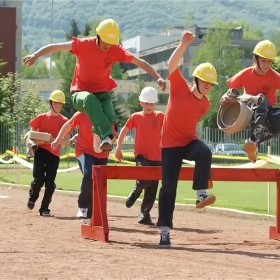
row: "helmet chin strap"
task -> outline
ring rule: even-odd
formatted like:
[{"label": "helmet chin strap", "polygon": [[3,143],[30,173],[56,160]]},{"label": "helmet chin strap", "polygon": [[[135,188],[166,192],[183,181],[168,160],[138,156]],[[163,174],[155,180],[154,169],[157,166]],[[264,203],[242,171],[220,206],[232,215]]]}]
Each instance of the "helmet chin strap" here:
[{"label": "helmet chin strap", "polygon": [[199,78],[195,77],[195,83],[198,91],[202,96],[202,94],[199,88],[198,79]]},{"label": "helmet chin strap", "polygon": [[257,65],[260,70],[260,71],[264,73],[264,72],[261,68],[259,64],[259,56],[255,55],[256,61],[257,61]]},{"label": "helmet chin strap", "polygon": [[50,105],[52,109],[55,113],[57,113],[54,109],[53,105],[52,104],[52,100],[50,100]]}]

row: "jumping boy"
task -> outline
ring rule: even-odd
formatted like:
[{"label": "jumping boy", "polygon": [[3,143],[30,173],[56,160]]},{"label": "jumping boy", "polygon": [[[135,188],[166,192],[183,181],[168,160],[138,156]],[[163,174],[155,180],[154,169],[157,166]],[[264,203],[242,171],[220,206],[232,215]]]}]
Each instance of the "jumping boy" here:
[{"label": "jumping boy", "polygon": [[215,68],[209,63],[203,63],[197,66],[193,73],[193,86],[190,88],[186,81],[182,75],[178,66],[183,55],[186,49],[195,39],[195,35],[188,31],[182,34],[181,41],[171,56],[168,63],[169,70],[170,94],[165,114],[163,125],[163,131],[161,143],[162,151],[162,186],[159,193],[159,215],[157,225],[161,228],[159,247],[170,247],[170,243],[169,228],[173,228],[173,214],[175,205],[177,185],[180,171],[183,159],[195,161],[193,184],[193,189],[197,191],[196,208],[202,208],[215,202],[216,196],[206,193],[210,176],[210,171],[212,159],[212,154],[208,146],[197,138],[196,127],[198,122],[206,113],[210,107],[210,102],[206,95],[217,82],[217,74]]},{"label": "jumping boy", "polygon": [[117,86],[117,85],[110,75],[111,66],[116,62],[124,62],[134,64],[148,73],[154,78],[162,89],[164,91],[166,87],[166,83],[156,71],[145,61],[136,57],[125,49],[119,44],[120,32],[118,24],[113,19],[106,19],[101,22],[96,29],[97,36],[86,38],[77,38],[73,37],[71,41],[67,42],[47,45],[43,47],[34,53],[23,58],[23,63],[28,66],[32,65],[40,57],[58,51],[69,51],[76,56],[76,64],[70,90],[72,93],[72,102],[75,109],[88,115],[93,126],[92,130],[96,137],[101,139],[100,150],[109,152],[113,149],[111,141],[114,136],[111,125],[116,121],[114,109],[111,100],[110,91]]},{"label": "jumping boy", "polygon": [[[121,149],[123,141],[128,131],[134,128],[136,129],[136,133],[134,149],[134,154],[137,167],[138,166],[161,166],[161,153],[160,142],[164,113],[154,110],[156,104],[158,100],[158,92],[152,87],[145,87],[141,92],[139,98],[140,104],[143,109],[143,111],[132,114],[127,121],[125,125],[121,130],[117,143],[115,155],[119,161],[123,161],[123,155]],[[135,202],[143,190],[145,191],[140,213],[138,219],[139,224],[154,225],[151,219],[150,212],[155,201],[159,182],[158,180],[137,180],[134,188],[126,200],[126,207],[130,208]]]},{"label": "jumping boy", "polygon": [[[220,104],[222,105],[226,104],[230,97],[229,93],[234,89],[244,88],[244,93],[248,96],[259,96],[259,103],[255,104],[247,98],[246,104],[253,112],[253,117],[250,126],[250,133],[249,138],[245,140],[245,144],[244,148],[249,158],[254,163],[257,159],[257,153],[259,144],[279,135],[280,131],[280,108],[273,108],[277,101],[276,91],[280,88],[280,74],[272,69],[272,63],[276,56],[276,50],[274,45],[269,40],[265,40],[258,43],[253,50],[254,58],[253,56],[254,65],[239,72],[227,81],[228,87],[230,88],[228,92],[221,97]],[[233,91],[238,94],[237,90]]]},{"label": "jumping boy", "polygon": [[[60,114],[62,107],[65,102],[65,96],[63,92],[59,90],[54,90],[51,94],[49,98],[50,111],[39,115],[28,123],[31,127],[30,131],[37,131],[51,134],[51,138],[50,142],[40,146],[34,152],[33,176],[34,178],[31,183],[31,187],[29,191],[29,198],[27,204],[28,209],[32,211],[39,196],[40,191],[45,183],[45,190],[39,211],[41,216],[51,216],[49,206],[50,202],[51,204],[52,197],[56,187],[55,180],[60,160],[60,145],[57,146],[56,149],[52,149],[50,143],[58,134],[63,125],[68,119]],[[65,140],[69,140],[70,135],[66,135]]]}]

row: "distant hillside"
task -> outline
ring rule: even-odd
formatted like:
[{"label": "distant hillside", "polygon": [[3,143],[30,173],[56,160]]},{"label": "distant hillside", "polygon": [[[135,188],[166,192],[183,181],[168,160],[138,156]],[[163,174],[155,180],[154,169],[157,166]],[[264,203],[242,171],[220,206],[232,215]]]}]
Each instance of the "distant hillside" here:
[{"label": "distant hillside", "polygon": [[[267,36],[272,31],[279,30],[280,26],[279,5],[279,0],[253,0],[249,1],[243,0],[191,0],[110,0],[23,0],[23,45],[27,45],[31,52],[43,45],[51,42],[51,23],[53,18],[52,42],[59,42],[64,41],[64,34],[69,31],[70,20],[74,18],[79,22],[80,29],[83,29],[85,22],[90,22],[94,19],[105,18],[111,17],[119,23],[122,32],[123,40],[141,34],[155,34],[159,31],[167,27],[180,26],[184,26],[188,27],[194,24],[207,27],[214,23],[216,19],[240,21],[245,21],[255,28],[260,27]],[[53,3],[53,15],[52,12],[52,1]]]}]

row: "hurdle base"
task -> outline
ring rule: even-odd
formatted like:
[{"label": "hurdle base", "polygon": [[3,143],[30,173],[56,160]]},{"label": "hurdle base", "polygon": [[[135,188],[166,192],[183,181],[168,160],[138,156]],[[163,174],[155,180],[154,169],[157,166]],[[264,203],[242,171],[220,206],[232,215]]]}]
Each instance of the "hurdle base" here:
[{"label": "hurdle base", "polygon": [[271,239],[280,240],[280,233],[278,232],[277,231],[275,226],[270,226],[269,229],[269,238]]},{"label": "hurdle base", "polygon": [[82,224],[81,227],[81,236],[86,239],[90,239],[97,240],[103,242],[108,242],[109,240],[109,234],[104,232],[104,231],[103,227],[87,225],[88,224]]}]

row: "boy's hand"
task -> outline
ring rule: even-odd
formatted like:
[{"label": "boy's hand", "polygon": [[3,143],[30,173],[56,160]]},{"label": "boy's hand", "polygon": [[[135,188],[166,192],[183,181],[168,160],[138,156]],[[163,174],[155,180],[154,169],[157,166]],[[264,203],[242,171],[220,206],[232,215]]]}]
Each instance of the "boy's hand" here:
[{"label": "boy's hand", "polygon": [[51,144],[51,148],[52,150],[56,150],[58,148],[59,144],[59,142],[55,139]]},{"label": "boy's hand", "polygon": [[161,76],[159,79],[158,77],[157,84],[162,88],[160,89],[164,92],[166,89],[166,82]]},{"label": "boy's hand", "polygon": [[190,45],[194,40],[196,36],[196,34],[195,36],[192,32],[188,31],[186,31],[182,33],[181,43],[185,45]]},{"label": "boy's hand", "polygon": [[115,153],[115,156],[120,162],[124,160],[123,157],[122,151],[119,149],[117,149]]},{"label": "boy's hand", "polygon": [[36,58],[34,54],[30,54],[32,55],[28,55],[24,57],[23,58],[23,64],[26,66],[30,66],[34,64],[36,60]]}]

